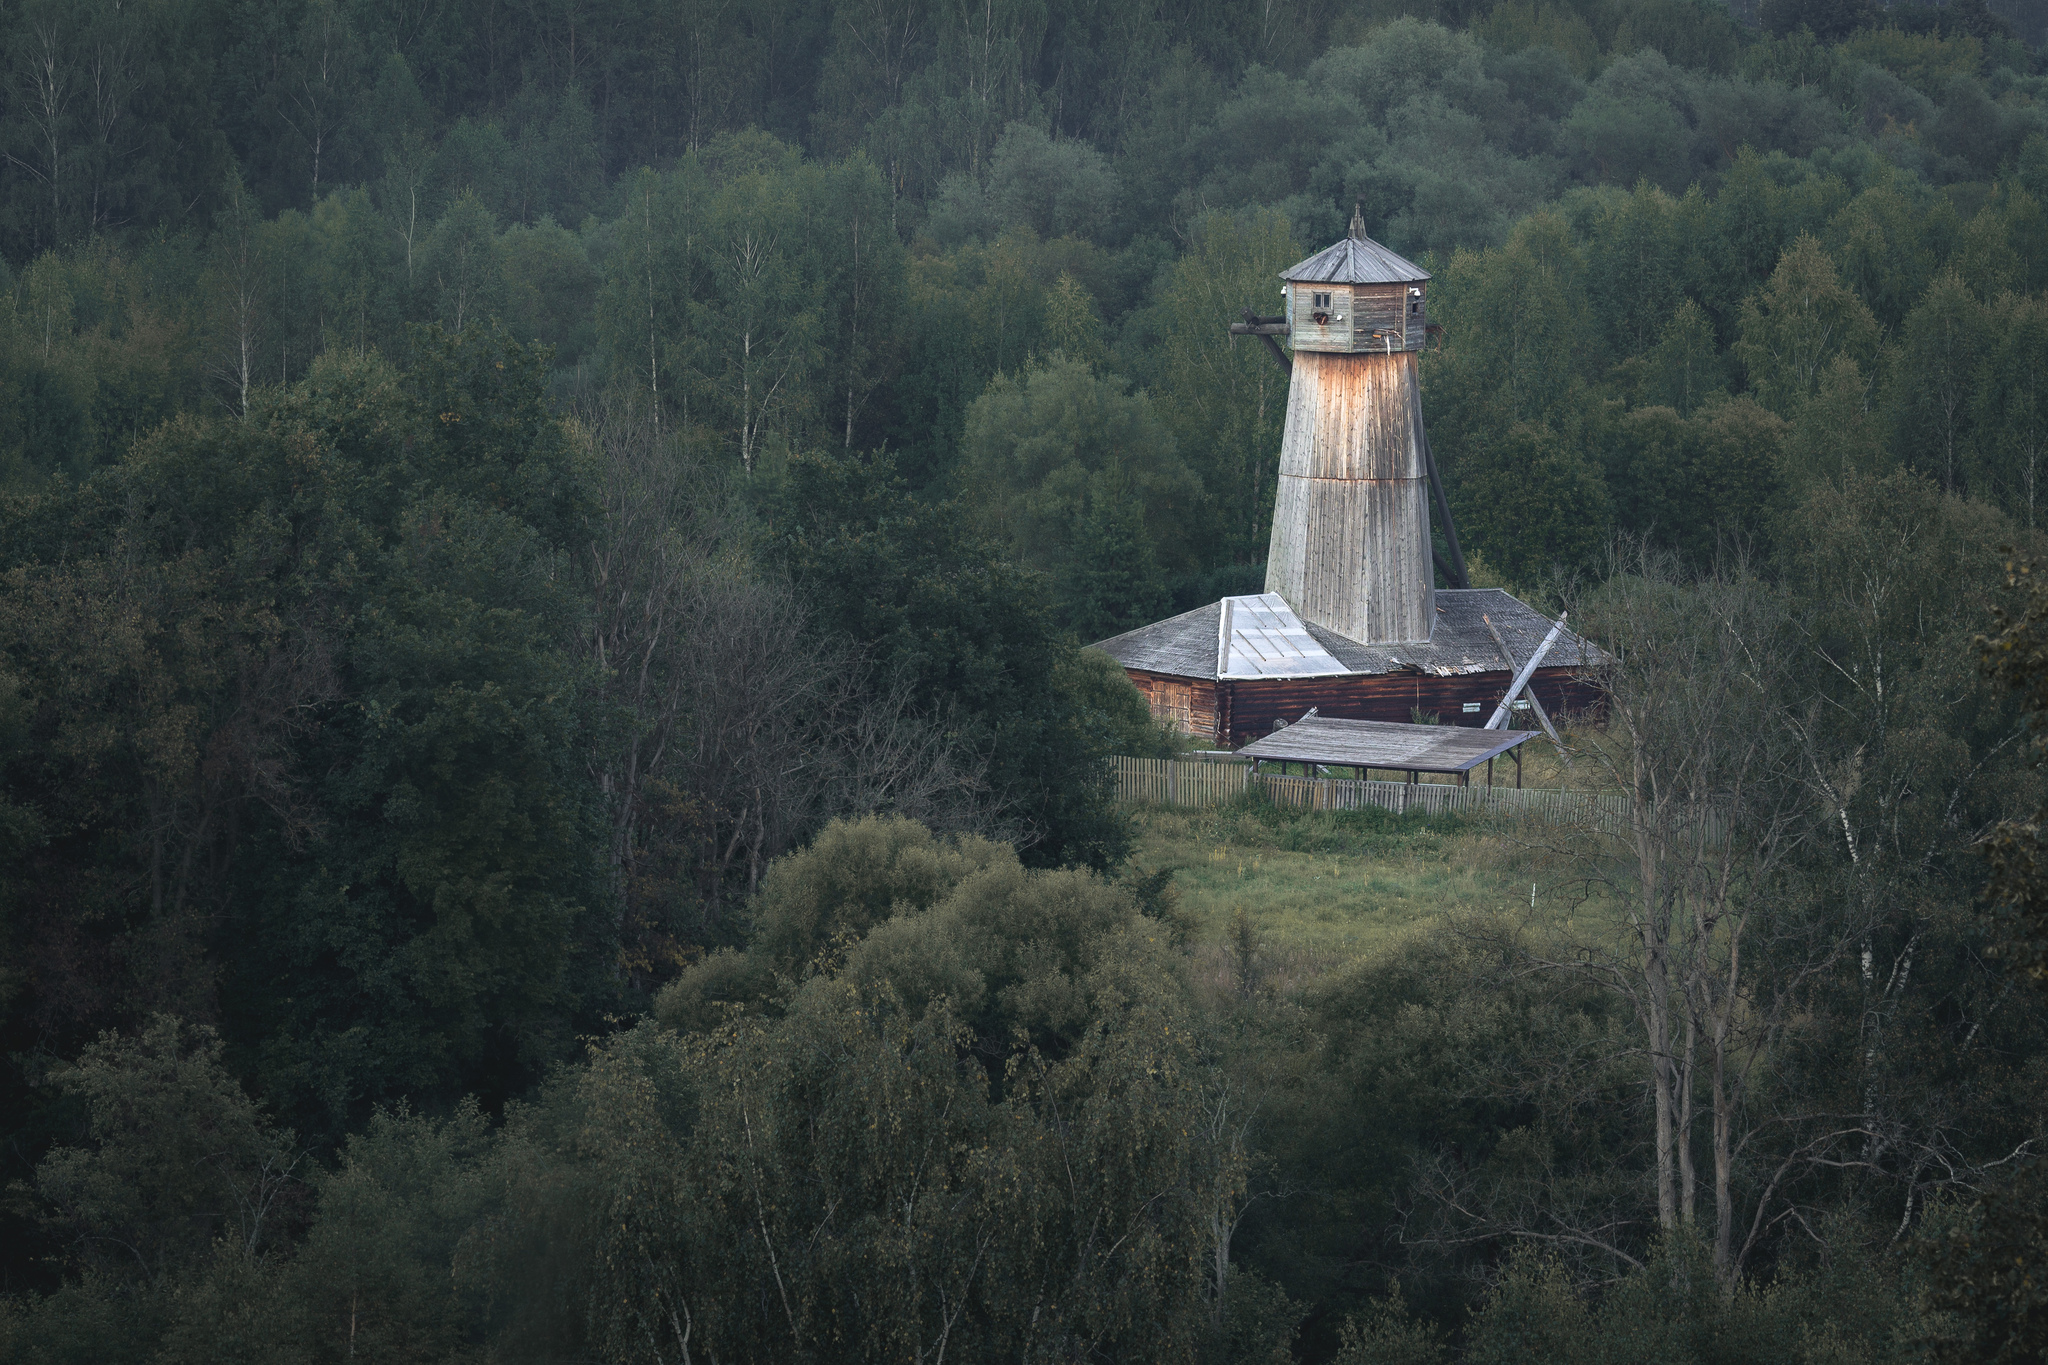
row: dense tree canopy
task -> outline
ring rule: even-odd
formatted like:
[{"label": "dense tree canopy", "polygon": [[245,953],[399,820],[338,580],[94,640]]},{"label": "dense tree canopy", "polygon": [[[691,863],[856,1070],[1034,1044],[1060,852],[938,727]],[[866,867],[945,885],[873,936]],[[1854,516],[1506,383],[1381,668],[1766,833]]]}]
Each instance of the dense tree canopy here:
[{"label": "dense tree canopy", "polygon": [[[0,8],[0,1054],[0,1360],[738,1360],[1671,1361],[2039,1358],[2043,1103],[2037,719],[2048,369],[2048,11],[2038,1],[1402,0],[994,1],[24,0]],[[1228,947],[1203,939],[1116,800],[1107,761],[1181,746],[1095,640],[1263,584],[1288,373],[1230,321],[1276,310],[1279,271],[1342,234],[1353,215],[1431,273],[1423,409],[1476,581],[1508,587],[1602,642],[1607,709],[1558,780],[1630,793],[1629,822],[1493,833],[1539,883],[1522,906],[1440,920],[1380,953],[1271,961],[1243,913]],[[1376,812],[1300,815],[1252,803],[1216,816],[1224,835],[1433,868],[1457,826]]]}]

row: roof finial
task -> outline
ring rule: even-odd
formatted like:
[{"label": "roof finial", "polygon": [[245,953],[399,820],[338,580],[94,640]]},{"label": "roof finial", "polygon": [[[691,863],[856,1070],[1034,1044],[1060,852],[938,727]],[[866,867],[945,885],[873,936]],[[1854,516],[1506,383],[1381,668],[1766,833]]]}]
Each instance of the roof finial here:
[{"label": "roof finial", "polygon": [[1368,240],[1362,215],[1362,202],[1355,200],[1354,214],[1349,227],[1349,238],[1361,241]]}]

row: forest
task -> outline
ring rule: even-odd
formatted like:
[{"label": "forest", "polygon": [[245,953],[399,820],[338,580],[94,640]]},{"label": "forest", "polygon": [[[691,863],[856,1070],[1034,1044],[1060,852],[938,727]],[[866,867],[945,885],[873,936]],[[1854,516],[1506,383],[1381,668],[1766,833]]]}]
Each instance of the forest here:
[{"label": "forest", "polygon": [[[2048,7],[2036,0],[1189,0],[5,0],[0,34],[0,1362],[721,1361],[1679,1362],[2040,1361],[2048,1330],[2048,476]],[[1184,751],[1095,640],[1263,584],[1288,374],[1232,320],[1275,311],[1279,271],[1342,236],[1352,215],[1433,275],[1422,404],[1475,585],[1504,587],[1603,646],[1604,712],[1575,718],[1537,780],[1630,796],[1627,826],[1288,810],[1255,798],[1194,816],[1120,803],[1108,760]],[[1302,950],[1256,889],[1285,865],[1312,930],[1413,894],[1416,919],[1360,948]]]}]

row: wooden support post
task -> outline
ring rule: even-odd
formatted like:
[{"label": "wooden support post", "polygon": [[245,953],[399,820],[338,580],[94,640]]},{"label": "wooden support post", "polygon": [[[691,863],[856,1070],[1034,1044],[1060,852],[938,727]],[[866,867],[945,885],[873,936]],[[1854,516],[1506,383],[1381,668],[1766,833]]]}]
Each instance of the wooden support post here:
[{"label": "wooden support post", "polygon": [[1527,684],[1563,629],[1568,613],[1564,613],[1552,627],[1529,661],[1517,672],[1507,692],[1484,727],[1488,729],[1501,729],[1510,715],[1512,702]]},{"label": "wooden support post", "polygon": [[1276,339],[1276,335],[1285,335],[1289,332],[1284,318],[1269,320],[1254,314],[1248,307],[1243,312],[1244,323],[1230,325],[1232,335],[1258,335],[1269,349],[1272,356],[1285,372],[1291,374],[1291,361]]},{"label": "wooden support post", "polygon": [[1487,785],[1490,790],[1494,785],[1494,756],[1489,756],[1487,763]]},{"label": "wooden support post", "polygon": [[1515,759],[1517,774],[1516,789],[1521,790],[1523,785],[1523,767],[1519,744],[1512,752]]},{"label": "wooden support post", "polygon": [[[1547,712],[1536,693],[1532,678],[1526,689],[1528,698],[1544,730],[1558,750],[1560,756],[1569,766],[1570,758]],[[1512,672],[1518,670],[1519,666],[1508,646],[1488,615],[1483,614],[1482,618]]]},{"label": "wooden support post", "polygon": [[1469,588],[1469,578],[1444,488],[1418,407],[1415,411],[1416,435],[1424,458],[1425,468],[1452,561],[1447,567],[1446,577],[1451,587],[1461,589]]}]

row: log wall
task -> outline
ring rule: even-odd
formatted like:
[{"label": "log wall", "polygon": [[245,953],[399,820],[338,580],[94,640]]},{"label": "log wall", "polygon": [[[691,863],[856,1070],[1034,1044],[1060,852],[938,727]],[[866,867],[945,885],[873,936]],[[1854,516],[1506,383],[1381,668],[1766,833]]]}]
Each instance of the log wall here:
[{"label": "log wall", "polygon": [[1354,285],[1351,319],[1354,352],[1368,354],[1407,349],[1405,316],[1407,309],[1407,285],[1403,284]]},{"label": "log wall", "polygon": [[[1349,352],[1352,348],[1352,288],[1348,285],[1322,283],[1290,285],[1293,291],[1289,329],[1290,344],[1298,353],[1304,350]],[[1328,294],[1331,298],[1328,323],[1315,323],[1313,300],[1317,294]]]},{"label": "log wall", "polygon": [[[1443,724],[1483,725],[1513,679],[1506,671],[1450,677],[1413,673],[1308,679],[1230,680],[1191,679],[1131,670],[1128,674],[1161,720],[1188,726],[1187,733],[1231,749],[1271,733],[1275,719],[1293,722],[1313,706],[1320,716],[1410,723],[1416,711],[1437,715]],[[1573,667],[1539,668],[1531,687],[1552,715],[1605,713],[1599,689],[1579,680]],[[1469,713],[1462,708],[1469,702],[1478,709]]]},{"label": "log wall", "polygon": [[[1372,284],[1290,283],[1288,309],[1290,346],[1297,352],[1384,353],[1423,349],[1426,342],[1426,311],[1421,298],[1410,296],[1409,289],[1423,287],[1418,284]],[[1313,298],[1319,293],[1331,295],[1330,320],[1320,325],[1313,320]]]},{"label": "log wall", "polygon": [[[1408,723],[1417,711],[1435,715],[1445,724],[1483,725],[1513,679],[1506,671],[1451,677],[1414,673],[1293,680],[1226,681],[1229,733],[1217,739],[1231,748],[1272,733],[1274,720],[1293,722],[1313,706],[1324,717]],[[1572,668],[1539,669],[1531,686],[1551,714],[1599,712],[1602,703],[1598,690],[1578,680]],[[1462,709],[1466,702],[1478,703],[1479,710],[1468,713]]]}]

